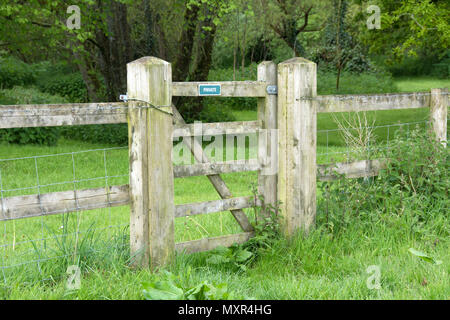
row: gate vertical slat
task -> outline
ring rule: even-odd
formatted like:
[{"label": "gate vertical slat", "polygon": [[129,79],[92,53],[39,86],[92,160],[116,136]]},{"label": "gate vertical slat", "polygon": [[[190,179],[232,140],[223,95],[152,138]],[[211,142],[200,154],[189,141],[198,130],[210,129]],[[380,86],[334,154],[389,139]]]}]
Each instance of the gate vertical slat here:
[{"label": "gate vertical slat", "polygon": [[[258,98],[258,118],[262,123],[262,132],[259,133],[258,156],[258,160],[262,167],[258,175],[258,193],[264,197],[264,205],[274,205],[277,200],[277,178],[278,164],[277,125],[277,94],[269,94],[266,89],[266,96],[263,98]],[[277,86],[277,65],[271,61],[265,61],[258,65],[258,74],[257,72],[258,81],[264,81],[268,85],[273,86]],[[261,211],[267,215],[265,210]]]}]

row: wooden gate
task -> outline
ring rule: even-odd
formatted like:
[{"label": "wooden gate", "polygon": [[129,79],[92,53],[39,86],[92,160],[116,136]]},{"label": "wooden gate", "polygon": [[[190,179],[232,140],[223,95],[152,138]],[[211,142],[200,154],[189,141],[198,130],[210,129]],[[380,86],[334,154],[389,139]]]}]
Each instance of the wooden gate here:
[{"label": "wooden gate", "polygon": [[[258,171],[259,192],[267,203],[274,203],[276,199],[276,167],[277,163],[276,126],[277,100],[276,91],[277,78],[276,65],[272,62],[263,62],[258,67],[258,81],[228,82],[171,82],[171,65],[163,60],[151,57],[146,57],[128,64],[128,92],[127,97],[129,105],[130,189],[131,215],[130,225],[131,239],[131,250],[136,265],[145,266],[150,262],[153,268],[172,261],[175,250],[189,253],[210,250],[220,245],[226,246],[247,241],[255,232],[242,208],[264,205],[252,197],[234,197],[219,174],[233,172]],[[178,110],[171,104],[172,96],[185,96],[194,97],[203,95],[214,96],[219,98],[234,97],[258,97],[258,121],[202,124],[200,132],[195,132],[195,125],[187,125]],[[172,138],[199,135],[245,134],[256,133],[259,139],[258,158],[246,161],[211,162],[203,151],[201,143],[196,139],[182,139],[192,153],[197,163],[192,165],[172,166]],[[178,217],[224,211],[228,209],[242,228],[242,233],[174,244],[174,219]],[[175,206],[173,198],[173,179],[177,177],[195,176],[206,175],[222,200],[179,205]]]}]

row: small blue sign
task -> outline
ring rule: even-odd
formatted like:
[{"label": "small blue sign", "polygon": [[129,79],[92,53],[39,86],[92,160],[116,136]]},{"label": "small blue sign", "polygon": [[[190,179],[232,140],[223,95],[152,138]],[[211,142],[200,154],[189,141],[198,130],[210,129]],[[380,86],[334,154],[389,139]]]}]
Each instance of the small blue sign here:
[{"label": "small blue sign", "polygon": [[221,85],[219,84],[199,84],[199,96],[220,96],[221,94]]}]

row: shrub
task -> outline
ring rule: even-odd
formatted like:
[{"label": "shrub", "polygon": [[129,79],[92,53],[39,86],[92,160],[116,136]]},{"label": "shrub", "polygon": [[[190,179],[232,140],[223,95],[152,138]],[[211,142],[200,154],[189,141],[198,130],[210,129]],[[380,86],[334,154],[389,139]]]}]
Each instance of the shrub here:
[{"label": "shrub", "polygon": [[431,75],[440,78],[450,78],[450,50],[448,50],[446,54],[441,61],[438,62],[434,64],[432,68]]},{"label": "shrub", "polygon": [[87,89],[83,79],[81,75],[76,73],[72,73],[74,74],[59,75],[49,79],[45,81],[41,81],[38,86],[41,91],[54,95],[57,95],[65,97],[71,102],[78,102],[83,103],[88,102],[88,98]]},{"label": "shrub", "polygon": [[410,56],[405,57],[401,62],[393,61],[390,60],[385,57],[377,57],[376,59],[381,63],[385,63],[392,74],[397,77],[402,76],[432,76],[440,78],[448,78],[450,75],[450,49],[441,57],[422,54],[416,57]]},{"label": "shrub", "polygon": [[335,231],[344,229],[351,223],[363,223],[369,227],[379,223],[389,223],[390,218],[403,217],[408,225],[412,233],[421,234],[424,229],[433,230],[444,237],[448,236],[448,228],[442,228],[442,224],[446,220],[449,205],[448,190],[449,181],[448,176],[450,165],[448,148],[444,147],[434,139],[434,135],[429,131],[418,128],[408,133],[400,130],[396,134],[395,139],[391,141],[389,150],[386,155],[389,160],[386,169],[381,170],[378,176],[374,178],[348,179],[343,178],[333,182],[326,182],[319,184],[322,196],[319,202],[320,216],[328,227]]},{"label": "shrub", "polygon": [[62,127],[62,135],[69,139],[73,139],[88,142],[97,143],[114,144],[112,145],[126,146],[128,142],[128,129],[127,124],[106,124],[102,125],[90,125],[78,126]]},{"label": "shrub", "polygon": [[213,122],[219,122],[234,121],[235,119],[229,107],[217,101],[217,97],[216,101],[207,103],[204,108],[200,113],[199,117],[201,121],[208,123]]},{"label": "shrub", "polygon": [[33,87],[27,88],[16,86],[15,88],[9,89],[0,90],[0,94],[4,99],[8,99],[8,101],[12,101],[12,104],[53,104],[68,103],[67,99],[61,96],[41,92],[37,88]]},{"label": "shrub", "polygon": [[[254,63],[244,69],[244,72],[241,72],[238,68],[235,75],[233,68],[214,69],[210,71],[208,78],[209,81],[231,81],[235,78],[235,81],[244,81],[248,80],[255,81],[257,78],[257,64]],[[217,109],[221,109],[226,110],[230,108],[236,110],[257,110],[257,98],[230,98],[224,99],[212,98],[208,98],[204,101],[207,105],[211,104]],[[214,120],[217,121],[226,121],[224,120]]]},{"label": "shrub", "polygon": [[321,70],[319,69],[317,76],[317,82],[318,86],[317,90],[319,95],[334,94],[353,94],[376,93],[384,93],[395,92],[397,91],[395,83],[390,75],[381,71],[376,73],[365,73],[357,74],[345,71],[341,74],[339,92],[336,91],[336,74],[333,72]]},{"label": "shrub", "polygon": [[[146,282],[142,284],[144,298],[147,300],[239,300],[250,299],[242,295],[237,294],[229,289],[227,283],[211,283],[207,281],[204,281],[193,286],[189,286],[184,283],[183,279],[167,271],[163,271],[153,282]],[[190,271],[188,268],[187,274],[189,277]]]},{"label": "shrub", "polygon": [[428,234],[435,238],[448,237],[448,228],[442,227],[447,219],[448,205],[448,172],[449,168],[448,155],[448,150],[436,143],[430,134],[421,130],[415,130],[408,135],[402,132],[392,143],[390,151],[386,154],[389,160],[388,167],[380,172],[376,178],[344,179],[331,183],[324,183],[329,188],[322,189],[325,195],[321,205],[326,214],[327,226],[335,231],[348,229],[349,224],[360,224],[370,229],[375,225],[381,225],[388,226],[394,224],[406,226],[407,236],[420,238]]},{"label": "shrub", "polygon": [[[4,129],[0,129],[0,141],[9,143],[26,144],[55,145],[60,137],[60,128],[54,127],[40,127],[38,128],[26,128]],[[35,88],[14,87],[13,89],[8,89],[0,90],[0,95],[1,103],[6,104],[23,104],[66,103],[65,98],[41,92]],[[9,108],[6,106],[0,106],[2,108]]]},{"label": "shrub", "polygon": [[13,57],[0,57],[0,88],[9,89],[15,86],[23,86],[32,84],[36,81],[36,76],[30,67],[25,63]]}]

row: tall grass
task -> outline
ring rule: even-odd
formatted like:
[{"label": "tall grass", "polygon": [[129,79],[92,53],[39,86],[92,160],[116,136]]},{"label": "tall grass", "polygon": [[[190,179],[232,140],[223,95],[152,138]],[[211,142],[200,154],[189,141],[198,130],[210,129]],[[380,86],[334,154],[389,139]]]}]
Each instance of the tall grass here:
[{"label": "tall grass", "polygon": [[[317,226],[307,237],[301,233],[291,239],[279,238],[271,241],[270,245],[256,249],[257,257],[244,271],[237,272],[225,264],[208,264],[209,253],[187,255],[178,254],[175,263],[167,269],[178,276],[186,287],[192,287],[203,281],[227,283],[230,290],[239,295],[265,299],[446,299],[449,295],[448,267],[449,263],[448,192],[448,151],[435,145],[426,135],[412,131],[407,139],[403,135],[392,139],[390,158],[397,159],[379,178],[371,179],[341,180],[331,183],[320,183]],[[143,299],[141,283],[158,280],[161,275],[144,270],[133,270],[129,268],[128,231],[127,227],[128,207],[67,215],[15,221],[15,237],[30,239],[40,236],[43,229],[48,239],[31,247],[31,257],[42,260],[38,267],[36,263],[5,269],[7,282],[0,285],[0,297],[10,299]],[[228,212],[200,216],[194,222],[184,218],[176,220],[176,241],[239,232],[239,227]],[[209,183],[200,177],[175,180],[175,193],[177,203],[205,200],[217,197]],[[230,174],[223,177],[236,195],[248,194],[251,182],[256,182],[256,174]],[[66,269],[73,264],[81,266],[81,289],[68,291]],[[381,269],[381,290],[367,288],[367,268],[374,265]],[[444,262],[440,265],[433,265],[410,254],[408,248],[416,248]],[[15,250],[2,248],[1,256],[3,260],[20,253],[22,244],[18,241]],[[93,221],[101,222],[109,214],[113,223],[104,223],[106,230],[93,229]],[[5,223],[4,242],[11,243],[12,221]],[[89,171],[96,161],[87,157],[83,169]],[[108,228],[121,220],[124,225],[114,228]],[[253,222],[253,209],[246,212]]]}]

